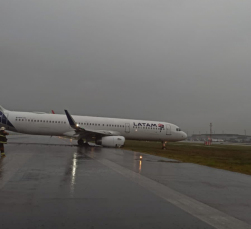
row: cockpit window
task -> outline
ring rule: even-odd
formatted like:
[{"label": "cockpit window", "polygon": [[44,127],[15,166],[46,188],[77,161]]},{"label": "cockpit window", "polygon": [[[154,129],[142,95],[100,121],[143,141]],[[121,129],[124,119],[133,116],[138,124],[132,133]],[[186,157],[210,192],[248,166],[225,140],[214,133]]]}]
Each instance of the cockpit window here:
[{"label": "cockpit window", "polygon": [[181,129],[180,128],[176,128],[176,131],[181,131]]}]

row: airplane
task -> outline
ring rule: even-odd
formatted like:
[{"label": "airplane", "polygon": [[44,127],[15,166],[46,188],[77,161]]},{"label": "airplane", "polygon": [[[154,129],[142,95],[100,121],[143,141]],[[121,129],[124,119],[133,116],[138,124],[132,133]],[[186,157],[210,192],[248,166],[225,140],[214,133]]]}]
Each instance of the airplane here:
[{"label": "airplane", "polygon": [[5,127],[8,130],[24,134],[69,137],[76,138],[79,146],[89,146],[88,142],[95,140],[95,144],[107,147],[122,147],[124,144],[126,139],[131,140],[158,141],[162,142],[162,148],[165,149],[166,142],[173,142],[185,140],[188,135],[177,126],[173,124],[165,122],[151,121],[127,119],[110,118],[72,115],[65,109],[65,115],[61,114],[55,114],[40,112],[29,112],[9,111],[0,106],[0,125]]}]

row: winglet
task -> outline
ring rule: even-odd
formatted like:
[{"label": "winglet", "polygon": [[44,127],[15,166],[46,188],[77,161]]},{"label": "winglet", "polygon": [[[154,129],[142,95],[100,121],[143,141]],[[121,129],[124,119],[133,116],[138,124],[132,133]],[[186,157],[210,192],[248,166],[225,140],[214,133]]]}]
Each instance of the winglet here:
[{"label": "winglet", "polygon": [[52,110],[52,114],[55,114],[54,110]]},{"label": "winglet", "polygon": [[65,111],[66,115],[70,125],[72,128],[77,129],[78,125],[77,124],[73,118],[66,109]]}]

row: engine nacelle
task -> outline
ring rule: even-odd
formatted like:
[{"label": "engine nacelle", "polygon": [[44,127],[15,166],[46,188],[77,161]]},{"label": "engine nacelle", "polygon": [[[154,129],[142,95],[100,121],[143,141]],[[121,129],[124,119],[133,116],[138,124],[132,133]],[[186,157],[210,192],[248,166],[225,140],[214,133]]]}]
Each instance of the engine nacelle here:
[{"label": "engine nacelle", "polygon": [[96,141],[96,144],[101,145],[107,147],[119,147],[123,146],[125,142],[125,138],[122,136],[105,136],[107,137],[102,137],[100,140]]}]

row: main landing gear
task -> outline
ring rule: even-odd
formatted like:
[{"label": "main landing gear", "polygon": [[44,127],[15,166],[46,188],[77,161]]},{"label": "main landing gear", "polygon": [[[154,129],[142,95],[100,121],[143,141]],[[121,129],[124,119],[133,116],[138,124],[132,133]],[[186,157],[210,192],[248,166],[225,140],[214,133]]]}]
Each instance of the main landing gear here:
[{"label": "main landing gear", "polygon": [[84,139],[79,139],[78,141],[78,145],[81,146],[85,146],[85,147],[89,146],[88,142],[83,140]]},{"label": "main landing gear", "polygon": [[166,144],[167,142],[166,141],[162,141],[162,149],[165,150],[166,150]]}]

